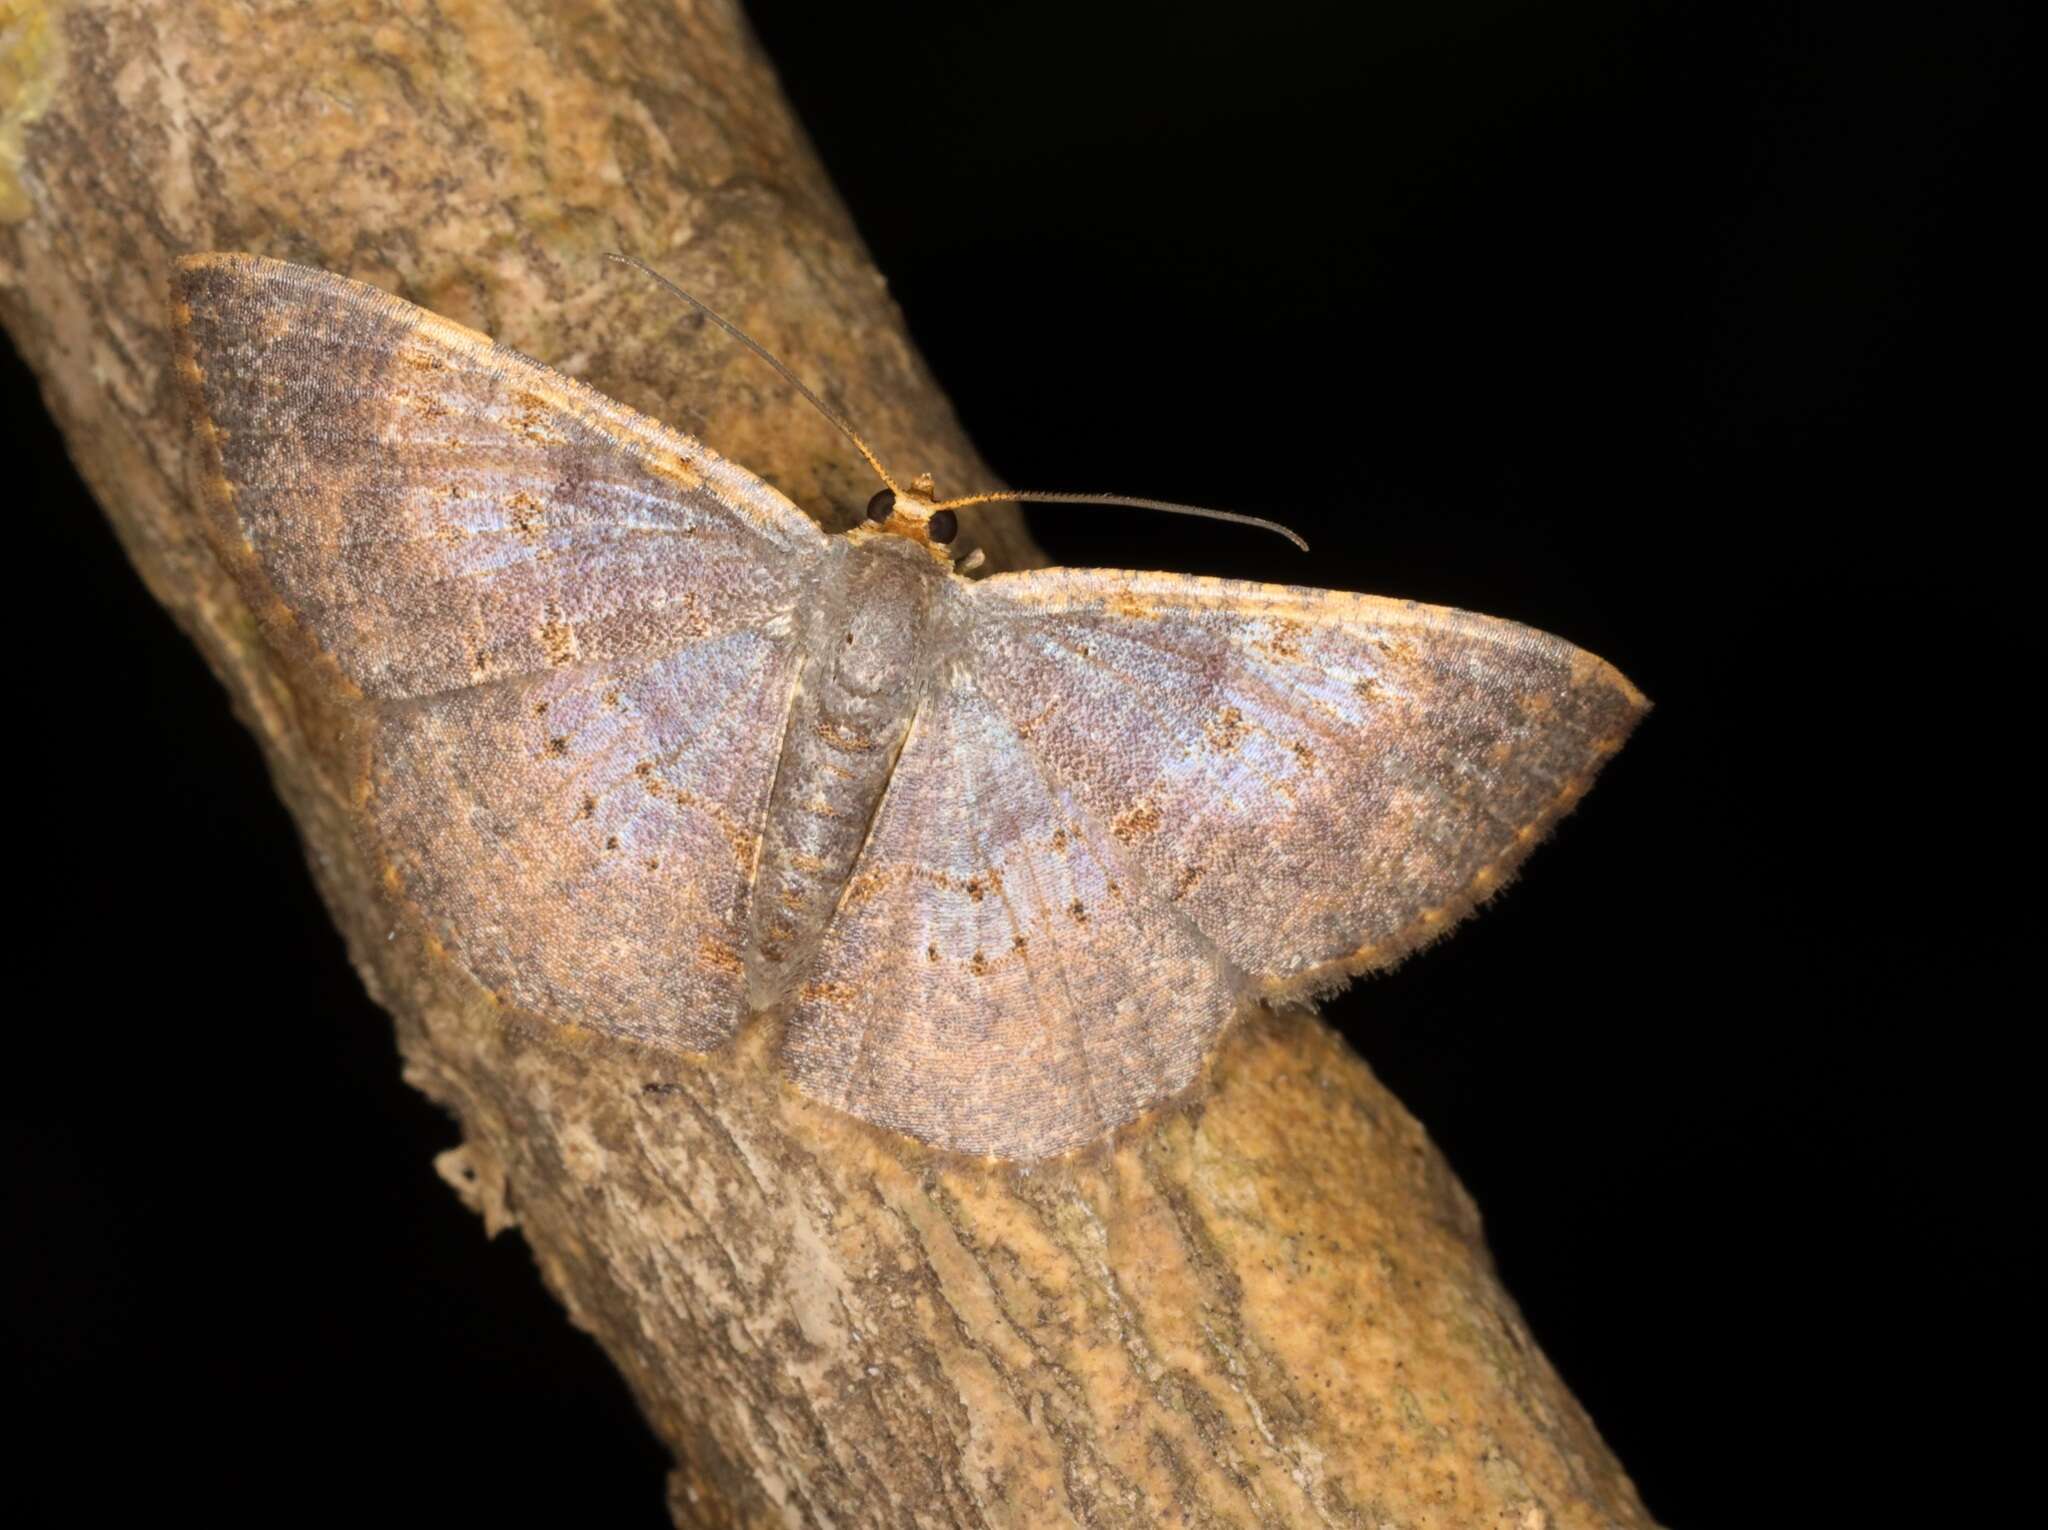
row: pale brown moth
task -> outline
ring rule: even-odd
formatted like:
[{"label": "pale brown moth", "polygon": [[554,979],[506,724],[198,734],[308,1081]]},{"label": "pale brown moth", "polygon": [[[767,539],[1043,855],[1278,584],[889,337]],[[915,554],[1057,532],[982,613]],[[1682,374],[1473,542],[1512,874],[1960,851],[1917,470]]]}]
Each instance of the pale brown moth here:
[{"label": "pale brown moth", "polygon": [[1323,992],[1436,938],[1502,883],[1625,739],[1647,703],[1614,668],[1558,639],[1513,623],[1399,600],[1159,573],[1056,568],[970,579],[952,564],[952,511],[890,484],[854,531],[829,536],[772,487],[698,443],[484,337],[365,284],[252,256],[212,254],[182,260],[172,283],[177,356],[202,435],[208,536],[271,634],[327,676],[338,703],[361,708],[372,741],[361,828],[401,897],[477,980],[524,1011],[690,1052],[721,1047],[756,1013],[778,1016],[789,1078],[816,1099],[944,1148],[1028,1160],[1097,1140],[1184,1087],[1241,1004]]}]

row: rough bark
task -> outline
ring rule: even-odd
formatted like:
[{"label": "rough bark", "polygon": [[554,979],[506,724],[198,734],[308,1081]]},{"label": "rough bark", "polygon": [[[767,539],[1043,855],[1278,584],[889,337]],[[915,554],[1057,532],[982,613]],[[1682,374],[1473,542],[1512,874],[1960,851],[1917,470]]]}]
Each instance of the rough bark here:
[{"label": "rough bark", "polygon": [[[718,1055],[679,1057],[504,1013],[382,896],[350,834],[345,777],[317,705],[267,651],[199,535],[186,491],[191,439],[167,362],[163,280],[178,252],[242,248],[361,276],[490,333],[702,438],[841,524],[872,488],[831,430],[664,296],[599,259],[613,247],[644,255],[726,310],[864,421],[888,461],[933,469],[942,487],[990,482],[907,342],[885,291],[728,0],[314,0],[265,8],[230,0],[0,5],[0,310],[140,574],[206,653],[263,745],[363,979],[394,1016],[408,1079],[459,1116],[466,1140],[442,1171],[493,1232],[517,1225],[572,1319],[600,1338],[676,1456],[672,1508],[681,1525],[832,1524],[1545,1526],[1648,1523],[1629,1481],[1534,1345],[1490,1269],[1474,1209],[1418,1126],[1310,1012],[1250,1015],[1233,1028],[1193,1095],[1097,1148],[1031,1170],[947,1157],[804,1101],[782,1080],[757,1035]],[[975,527],[998,567],[1035,560],[1016,523],[993,518]]]}]

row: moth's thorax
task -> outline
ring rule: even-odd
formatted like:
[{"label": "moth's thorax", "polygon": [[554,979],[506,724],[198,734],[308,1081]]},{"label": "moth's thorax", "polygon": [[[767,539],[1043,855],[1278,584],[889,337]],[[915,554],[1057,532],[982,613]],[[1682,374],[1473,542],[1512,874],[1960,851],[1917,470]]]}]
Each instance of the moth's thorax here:
[{"label": "moth's thorax", "polygon": [[837,614],[836,626],[844,631],[824,632],[821,649],[830,655],[829,684],[842,706],[859,709],[872,700],[894,698],[921,662],[930,609],[930,588],[937,572],[919,552],[898,538],[848,549],[845,610]]},{"label": "moth's thorax", "polygon": [[796,696],[776,773],[751,901],[750,985],[756,1005],[771,1005],[799,982],[848,878],[917,706],[935,671],[937,642],[952,575],[909,539],[886,536],[843,540],[828,559],[814,599],[798,614],[804,651]]}]

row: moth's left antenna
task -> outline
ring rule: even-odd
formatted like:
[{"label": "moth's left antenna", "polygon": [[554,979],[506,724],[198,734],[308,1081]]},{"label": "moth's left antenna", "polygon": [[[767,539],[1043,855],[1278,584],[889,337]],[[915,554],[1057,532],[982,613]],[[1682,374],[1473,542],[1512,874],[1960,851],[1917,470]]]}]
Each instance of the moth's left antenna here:
[{"label": "moth's left antenna", "polygon": [[901,495],[902,491],[876,455],[845,418],[829,407],[780,360],[731,322],[678,284],[635,257],[614,252],[607,255],[609,259],[637,270],[689,304],[771,367],[823,416],[848,438],[893,494]]}]

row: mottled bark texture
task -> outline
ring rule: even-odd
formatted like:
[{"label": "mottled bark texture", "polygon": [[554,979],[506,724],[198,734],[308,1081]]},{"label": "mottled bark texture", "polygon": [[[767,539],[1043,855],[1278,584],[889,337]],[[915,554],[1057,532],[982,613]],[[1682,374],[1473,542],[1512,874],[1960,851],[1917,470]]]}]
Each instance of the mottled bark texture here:
[{"label": "mottled bark texture", "polygon": [[[1646,1523],[1630,1483],[1539,1353],[1489,1267],[1472,1207],[1414,1121],[1309,1013],[1254,1017],[1234,1027],[1188,1103],[1137,1124],[1109,1144],[1028,1172],[938,1155],[801,1099],[752,1035],[710,1057],[670,1056],[499,1010],[375,885],[351,836],[340,724],[266,647],[200,538],[187,492],[192,443],[165,347],[164,285],[171,257],[187,250],[246,249],[364,277],[492,334],[702,438],[841,525],[872,489],[841,443],[753,363],[705,335],[669,298],[599,258],[616,247],[646,256],[725,309],[863,420],[888,459],[962,488],[989,481],[905,340],[884,291],[729,0],[358,0],[11,3],[0,6],[0,310],[141,575],[204,650],[264,746],[364,980],[394,1015],[408,1078],[459,1116],[467,1143],[442,1167],[492,1231],[518,1225],[571,1317],[604,1343],[677,1456],[673,1508],[682,1525],[832,1524],[1538,1526]],[[998,567],[1033,559],[1014,522],[975,522]]]}]

